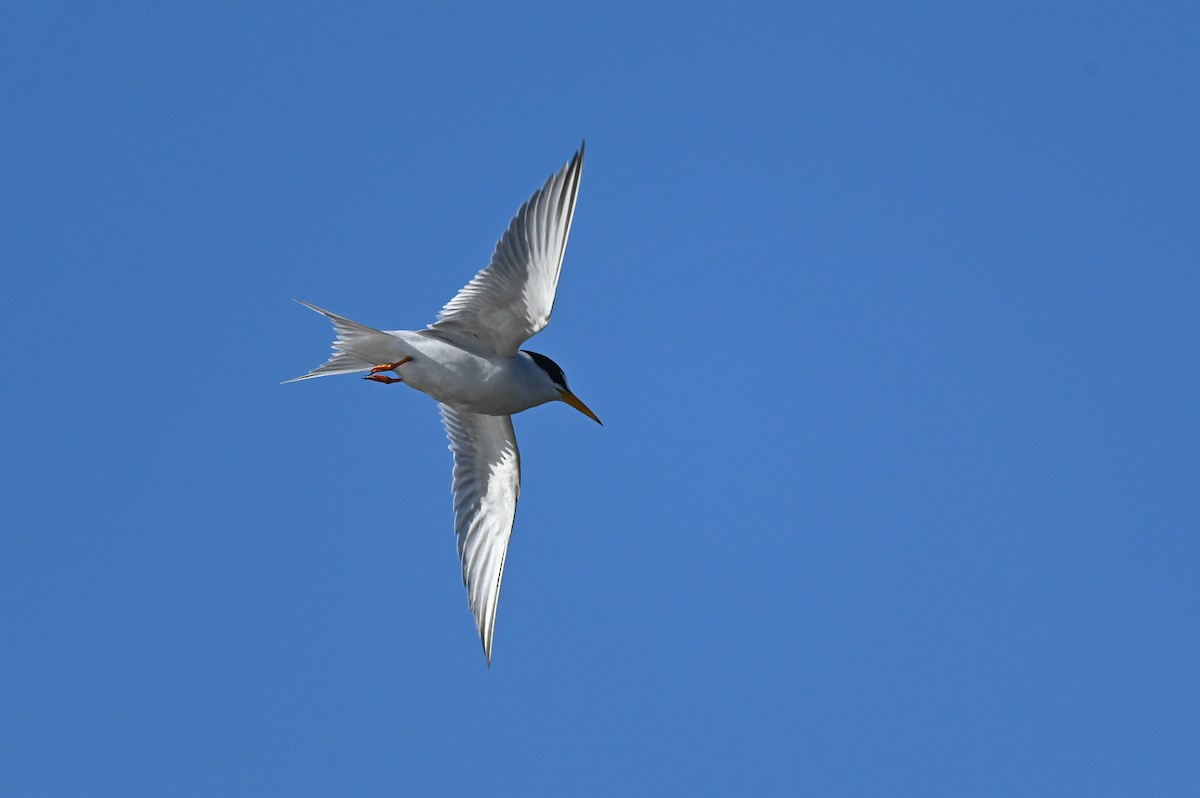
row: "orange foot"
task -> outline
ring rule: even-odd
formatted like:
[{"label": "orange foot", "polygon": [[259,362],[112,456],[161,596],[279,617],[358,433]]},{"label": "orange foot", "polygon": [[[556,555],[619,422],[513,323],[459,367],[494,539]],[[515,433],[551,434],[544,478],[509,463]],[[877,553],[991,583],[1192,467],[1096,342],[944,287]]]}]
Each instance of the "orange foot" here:
[{"label": "orange foot", "polygon": [[364,380],[370,380],[386,384],[390,384],[404,382],[400,377],[392,377],[382,374],[373,374],[363,377]]},{"label": "orange foot", "polygon": [[411,356],[407,356],[394,363],[378,365],[371,369],[370,374],[374,375],[380,372],[387,371],[393,371],[406,363],[410,362],[413,358]]}]

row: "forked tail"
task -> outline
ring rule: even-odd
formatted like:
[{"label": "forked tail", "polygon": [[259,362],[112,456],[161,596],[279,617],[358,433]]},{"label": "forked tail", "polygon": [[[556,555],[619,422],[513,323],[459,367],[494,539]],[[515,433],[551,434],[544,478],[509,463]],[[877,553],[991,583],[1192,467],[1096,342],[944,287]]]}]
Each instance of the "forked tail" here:
[{"label": "forked tail", "polygon": [[283,382],[288,383],[317,377],[367,371],[374,367],[379,361],[369,359],[369,353],[379,351],[397,343],[394,337],[384,332],[358,323],[300,300],[296,301],[331,320],[335,327],[336,337],[332,345],[333,353],[325,363],[301,376]]}]

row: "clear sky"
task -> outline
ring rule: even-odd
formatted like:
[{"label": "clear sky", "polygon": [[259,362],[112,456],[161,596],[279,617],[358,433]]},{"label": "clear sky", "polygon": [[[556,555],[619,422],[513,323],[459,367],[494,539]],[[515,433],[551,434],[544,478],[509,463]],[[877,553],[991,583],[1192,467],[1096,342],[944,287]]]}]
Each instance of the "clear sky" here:
[{"label": "clear sky", "polygon": [[[1200,6],[1194,3],[700,4],[234,4],[7,4],[0,30],[0,252],[5,297],[0,565],[0,791],[5,796],[648,795],[1189,796],[1200,794],[1200,497]],[[526,477],[499,608],[493,667],[486,667],[460,580],[452,526],[449,454],[433,401],[409,389],[341,377],[280,386],[326,358],[331,330],[293,296],[385,329],[421,327],[484,264],[514,211],[587,137],[587,164],[552,325],[528,346],[557,360],[605,428],[558,403],[516,418]]]}]

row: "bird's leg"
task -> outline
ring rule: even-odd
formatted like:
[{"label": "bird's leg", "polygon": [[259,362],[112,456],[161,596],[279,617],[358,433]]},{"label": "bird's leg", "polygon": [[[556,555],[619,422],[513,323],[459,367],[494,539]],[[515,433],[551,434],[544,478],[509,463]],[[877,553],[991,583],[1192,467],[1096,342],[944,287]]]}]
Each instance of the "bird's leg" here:
[{"label": "bird's leg", "polygon": [[390,377],[379,372],[394,371],[404,364],[413,360],[412,356],[406,356],[399,361],[392,363],[378,365],[371,369],[370,374],[363,379],[379,382],[385,384],[391,384],[404,381],[399,376],[395,377]]},{"label": "bird's leg", "polygon": [[400,367],[400,366],[413,360],[412,356],[405,356],[404,358],[394,363],[378,365],[371,369],[370,374],[374,375],[379,372],[388,371],[394,371]]}]

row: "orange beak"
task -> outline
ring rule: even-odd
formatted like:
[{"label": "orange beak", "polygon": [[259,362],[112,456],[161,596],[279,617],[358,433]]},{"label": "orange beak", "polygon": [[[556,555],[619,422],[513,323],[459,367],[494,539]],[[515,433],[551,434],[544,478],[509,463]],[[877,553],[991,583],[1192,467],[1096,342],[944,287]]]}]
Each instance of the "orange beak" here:
[{"label": "orange beak", "polygon": [[563,401],[585,415],[603,426],[603,424],[597,416],[577,397],[571,391],[564,389],[560,389],[560,394]]}]

